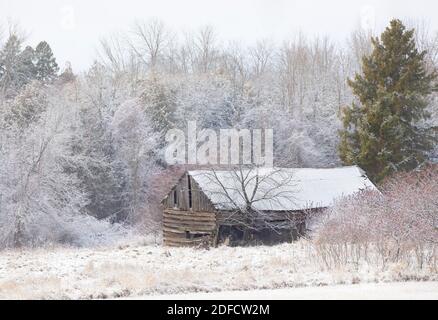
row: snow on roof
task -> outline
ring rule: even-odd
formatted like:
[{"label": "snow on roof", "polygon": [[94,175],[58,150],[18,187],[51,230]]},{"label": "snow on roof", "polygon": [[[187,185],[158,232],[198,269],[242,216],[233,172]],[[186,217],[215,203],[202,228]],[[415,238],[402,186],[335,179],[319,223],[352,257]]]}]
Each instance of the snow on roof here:
[{"label": "snow on roof", "polygon": [[342,197],[352,195],[362,190],[378,190],[375,186],[367,177],[364,171],[356,166],[325,169],[303,168],[264,168],[229,171],[217,170],[197,170],[188,172],[217,209],[222,210],[234,210],[238,208],[244,208],[246,204],[245,197],[252,198],[252,208],[261,211],[295,211],[299,210],[329,207],[338,199]]}]

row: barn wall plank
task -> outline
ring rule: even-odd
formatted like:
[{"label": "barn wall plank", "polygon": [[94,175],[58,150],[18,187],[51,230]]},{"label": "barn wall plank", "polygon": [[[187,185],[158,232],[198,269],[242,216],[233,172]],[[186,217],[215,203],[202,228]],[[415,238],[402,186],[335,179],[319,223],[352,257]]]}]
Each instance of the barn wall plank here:
[{"label": "barn wall plank", "polygon": [[[205,242],[212,243],[217,229],[216,215],[212,212],[204,212],[188,211],[168,208],[163,211],[163,241],[165,246],[195,246]],[[187,238],[187,236],[192,237],[194,238]]]}]

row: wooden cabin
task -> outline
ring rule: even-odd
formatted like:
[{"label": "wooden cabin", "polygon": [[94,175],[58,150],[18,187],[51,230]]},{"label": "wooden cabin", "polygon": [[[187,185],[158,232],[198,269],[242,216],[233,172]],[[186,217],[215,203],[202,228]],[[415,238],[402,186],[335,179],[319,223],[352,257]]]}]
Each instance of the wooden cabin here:
[{"label": "wooden cabin", "polygon": [[[247,203],[243,198],[245,192],[252,194],[255,188],[254,181],[264,181],[265,186],[259,183],[254,194],[261,198],[253,203],[254,209],[268,219],[270,225],[282,226],[274,229],[261,226],[251,230],[249,238],[251,243],[272,244],[283,242],[290,242],[305,234],[308,226],[308,217],[313,213],[319,212],[333,204],[337,198],[350,195],[364,189],[377,189],[360,168],[355,166],[329,169],[317,169],[265,168],[252,172],[245,171],[240,173],[224,170],[219,171],[207,170],[186,171],[163,200],[163,241],[165,246],[193,246],[202,245],[215,246],[223,242],[233,245],[239,245],[244,243],[243,237],[244,231],[239,222],[244,220],[242,209]],[[281,199],[268,199],[260,190],[265,190],[265,194],[272,192],[266,188],[273,185],[279,188],[277,194],[287,194],[288,196]],[[282,185],[279,181],[285,177],[289,183]],[[244,184],[238,177],[244,177],[248,179]],[[242,192],[243,185],[249,190]],[[248,243],[248,236],[244,239]]]}]

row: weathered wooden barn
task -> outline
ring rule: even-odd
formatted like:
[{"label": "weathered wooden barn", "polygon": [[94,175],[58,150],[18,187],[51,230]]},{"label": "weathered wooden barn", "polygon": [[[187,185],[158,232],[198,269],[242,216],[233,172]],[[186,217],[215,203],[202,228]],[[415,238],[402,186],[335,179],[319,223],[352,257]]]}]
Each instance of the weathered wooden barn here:
[{"label": "weathered wooden barn", "polygon": [[[215,246],[219,243],[225,242],[236,245],[246,242],[270,244],[295,240],[306,232],[308,216],[332,205],[337,198],[350,195],[365,189],[377,189],[358,166],[328,169],[311,169],[271,168],[239,170],[198,170],[185,172],[163,200],[163,243],[168,246],[194,246],[204,244]],[[246,212],[257,212],[257,218],[250,222],[257,224],[257,219],[263,220],[263,224],[249,229],[242,227],[247,221],[245,216]],[[248,229],[250,236],[244,236]]]}]

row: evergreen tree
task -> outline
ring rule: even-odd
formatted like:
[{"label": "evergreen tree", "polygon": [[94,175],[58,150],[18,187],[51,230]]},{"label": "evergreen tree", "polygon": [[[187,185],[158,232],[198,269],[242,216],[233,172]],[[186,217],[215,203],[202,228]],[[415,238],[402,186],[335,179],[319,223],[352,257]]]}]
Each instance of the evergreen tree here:
[{"label": "evergreen tree", "polygon": [[114,150],[109,132],[101,118],[101,114],[99,110],[93,106],[89,106],[80,109],[80,125],[77,129],[77,135],[73,140],[71,147],[72,154],[81,159],[68,170],[77,174],[82,188],[86,192],[88,200],[86,207],[88,213],[93,216],[99,219],[111,218],[114,221],[119,221],[126,217],[122,195],[123,191],[124,178],[121,173],[121,169],[116,166],[118,165],[114,159]]},{"label": "evergreen tree", "polygon": [[174,98],[174,92],[166,86],[166,84],[154,74],[152,74],[149,79],[146,80],[144,90],[141,95],[141,99],[145,106],[146,111],[149,115],[152,121],[153,126],[155,130],[164,136],[168,130],[172,128],[175,122],[174,115],[175,107],[176,109]]},{"label": "evergreen tree", "polygon": [[414,30],[407,30],[400,20],[393,20],[380,37],[372,38],[373,51],[370,56],[362,58],[362,74],[356,74],[354,79],[347,82],[361,104],[354,104],[350,107],[343,110],[343,116],[344,128],[341,132],[340,156],[345,164],[357,164],[367,171],[368,175],[377,182],[390,173],[399,170],[407,170],[415,168],[425,160],[428,153],[436,142],[435,138],[430,130],[424,126],[424,120],[430,116],[427,110],[430,95],[435,89],[436,73],[427,73],[425,66],[425,51],[419,52],[416,47],[414,37]]},{"label": "evergreen tree", "polygon": [[35,58],[36,78],[41,81],[46,82],[50,82],[54,80],[57,76],[59,69],[58,65],[51,49],[48,43],[42,40],[37,46],[35,50]]},{"label": "evergreen tree", "polygon": [[76,134],[71,145],[71,152],[78,160],[70,170],[76,173],[83,189],[87,193],[88,202],[86,209],[89,214],[99,219],[111,218],[114,222],[123,220],[128,214],[125,209],[124,192],[125,179],[119,164],[115,159],[115,151],[110,126],[112,114],[110,106],[113,96],[107,96],[107,89],[109,85],[106,81],[105,71],[101,65],[95,63],[85,77],[82,83],[78,81],[78,85],[83,85],[79,99],[81,103],[79,110],[79,123],[75,130]]},{"label": "evergreen tree", "polygon": [[22,82],[26,84],[30,82],[32,80],[36,79],[36,68],[34,64],[35,52],[33,48],[29,46],[28,46],[20,53],[19,58],[19,63],[17,67],[20,71],[21,76],[22,75],[23,80]]},{"label": "evergreen tree", "polygon": [[15,93],[23,84],[25,81],[25,75],[21,74],[20,65],[21,40],[15,35],[11,35],[8,39],[3,47],[0,51],[0,88],[3,94]]},{"label": "evergreen tree", "polygon": [[64,69],[61,73],[59,77],[59,81],[63,84],[74,82],[76,78],[75,74],[73,72],[72,67],[70,62],[66,62],[65,68]]},{"label": "evergreen tree", "polygon": [[46,91],[38,81],[33,81],[22,88],[18,94],[9,102],[10,106],[10,113],[6,115],[5,120],[21,129],[25,129],[39,121],[41,116],[48,106],[49,102],[48,94]]}]

